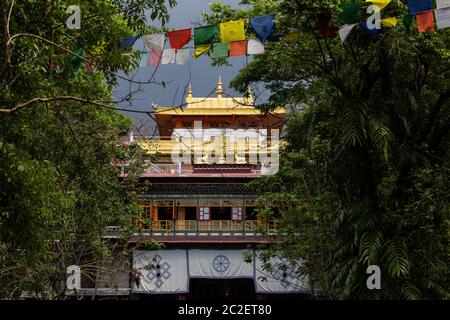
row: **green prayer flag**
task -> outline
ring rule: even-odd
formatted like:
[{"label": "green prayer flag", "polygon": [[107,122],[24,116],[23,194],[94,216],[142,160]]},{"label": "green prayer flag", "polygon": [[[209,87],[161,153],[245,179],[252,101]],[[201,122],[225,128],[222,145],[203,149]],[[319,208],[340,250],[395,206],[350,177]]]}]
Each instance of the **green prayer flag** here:
[{"label": "green prayer flag", "polygon": [[413,18],[414,16],[410,14],[406,14],[402,16],[402,20],[403,24],[405,27],[405,29],[409,31],[410,28],[413,21]]},{"label": "green prayer flag", "polygon": [[215,24],[210,26],[206,26],[202,27],[194,28],[194,45],[197,46],[211,44],[218,33],[218,28]]},{"label": "green prayer flag", "polygon": [[228,43],[215,43],[213,46],[213,58],[218,59],[223,58],[227,58],[229,54],[229,52]]},{"label": "green prayer flag", "polygon": [[69,58],[70,64],[71,62],[72,67],[75,72],[78,72],[80,68],[83,61],[82,57],[84,57],[84,49],[82,48],[80,48],[75,51],[76,55],[71,55]]},{"label": "green prayer flag", "polygon": [[360,18],[361,9],[364,5],[361,3],[343,3],[345,4],[340,4],[339,6],[342,10],[342,11],[339,15],[340,20],[345,24],[351,24],[359,22]]}]

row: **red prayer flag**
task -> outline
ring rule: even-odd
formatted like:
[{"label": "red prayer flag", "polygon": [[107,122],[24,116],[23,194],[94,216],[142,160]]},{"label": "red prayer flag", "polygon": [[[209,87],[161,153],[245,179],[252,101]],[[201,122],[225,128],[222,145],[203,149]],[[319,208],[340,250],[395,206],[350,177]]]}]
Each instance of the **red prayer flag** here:
[{"label": "red prayer flag", "polygon": [[89,73],[93,71],[93,65],[86,61],[85,62],[85,66],[87,70]]},{"label": "red prayer flag", "polygon": [[232,57],[243,56],[247,54],[247,40],[244,40],[240,41],[230,42],[230,49],[229,56]]},{"label": "red prayer flag", "polygon": [[150,51],[149,54],[149,66],[153,67],[157,67],[159,65],[162,55],[162,51]]},{"label": "red prayer flag", "polygon": [[323,12],[319,14],[318,19],[318,25],[321,32],[326,38],[333,38],[337,36],[337,28],[333,27],[329,25],[331,21],[332,17],[330,13],[326,12]]},{"label": "red prayer flag", "polygon": [[171,48],[175,49],[179,49],[183,48],[183,46],[190,42],[191,38],[191,29],[182,29],[184,30],[180,30],[172,31],[167,33],[169,40]]},{"label": "red prayer flag", "polygon": [[419,32],[434,32],[434,18],[433,11],[431,10],[429,11],[421,12],[416,14],[417,25],[418,27]]}]

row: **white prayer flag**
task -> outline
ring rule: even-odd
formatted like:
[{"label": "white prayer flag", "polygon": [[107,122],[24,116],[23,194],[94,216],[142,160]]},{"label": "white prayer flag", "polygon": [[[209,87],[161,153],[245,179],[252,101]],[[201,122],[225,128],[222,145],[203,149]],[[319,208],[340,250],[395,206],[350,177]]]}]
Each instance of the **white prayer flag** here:
[{"label": "white prayer flag", "polygon": [[450,0],[438,0],[436,1],[437,5],[437,9],[447,8],[450,7]]},{"label": "white prayer flag", "polygon": [[350,25],[346,25],[342,26],[340,30],[339,31],[339,35],[342,43],[344,42],[353,29],[356,25],[357,24],[352,24]]},{"label": "white prayer flag", "polygon": [[186,49],[177,49],[176,58],[176,64],[180,65],[189,63],[190,55],[190,49],[188,48],[184,48]]},{"label": "white prayer flag", "polygon": [[161,62],[161,64],[171,64],[175,63],[176,51],[176,49],[165,49],[163,52]]},{"label": "white prayer flag", "polygon": [[162,51],[164,48],[165,40],[165,36],[162,32],[161,34],[156,34],[146,35],[142,37],[144,45],[145,48],[149,51]]},{"label": "white prayer flag", "polygon": [[248,55],[252,55],[261,54],[265,52],[265,48],[263,43],[261,41],[252,39],[248,41],[247,49],[247,53]]},{"label": "white prayer flag", "polygon": [[442,29],[449,28],[450,26],[450,7],[446,7],[448,8],[436,9],[435,12],[435,17],[436,21],[437,29]]}]

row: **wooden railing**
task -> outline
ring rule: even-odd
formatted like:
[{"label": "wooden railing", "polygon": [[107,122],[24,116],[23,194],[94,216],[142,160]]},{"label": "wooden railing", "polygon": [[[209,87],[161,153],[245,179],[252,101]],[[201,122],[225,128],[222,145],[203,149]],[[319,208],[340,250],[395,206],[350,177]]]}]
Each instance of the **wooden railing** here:
[{"label": "wooden railing", "polygon": [[277,222],[273,220],[268,221],[252,220],[237,221],[231,220],[210,220],[206,221],[196,220],[160,220],[147,223],[143,221],[138,222],[137,229],[144,232],[151,231],[153,232],[158,231],[172,231],[176,233],[179,232],[185,233],[186,232],[211,232],[215,231],[220,232],[224,232],[228,231],[233,232],[249,232],[254,233],[275,232],[277,229]]}]

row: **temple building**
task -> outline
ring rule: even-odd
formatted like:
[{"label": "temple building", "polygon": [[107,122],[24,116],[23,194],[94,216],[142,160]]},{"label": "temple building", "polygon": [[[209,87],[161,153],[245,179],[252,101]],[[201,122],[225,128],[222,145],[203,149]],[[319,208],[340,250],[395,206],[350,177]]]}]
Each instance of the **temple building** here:
[{"label": "temple building", "polygon": [[[163,246],[156,248],[138,248],[134,250],[132,259],[133,271],[130,294],[137,299],[256,299],[268,299],[285,295],[299,295],[309,292],[306,279],[298,279],[293,266],[285,259],[273,260],[274,269],[268,273],[258,257],[260,245],[277,241],[277,221],[267,220],[258,214],[258,207],[271,205],[257,202],[258,194],[249,187],[249,182],[264,175],[275,173],[278,168],[280,139],[286,117],[286,110],[281,107],[269,113],[263,113],[254,107],[253,94],[249,88],[244,98],[225,97],[220,77],[214,97],[195,98],[190,85],[186,96],[185,105],[180,108],[156,107],[154,112],[159,136],[155,137],[131,136],[130,141],[138,144],[145,152],[145,169],[140,180],[146,191],[140,196],[139,209],[130,216],[134,231],[128,242],[131,247],[143,241],[153,241]],[[126,167],[121,176],[127,176]]]}]

